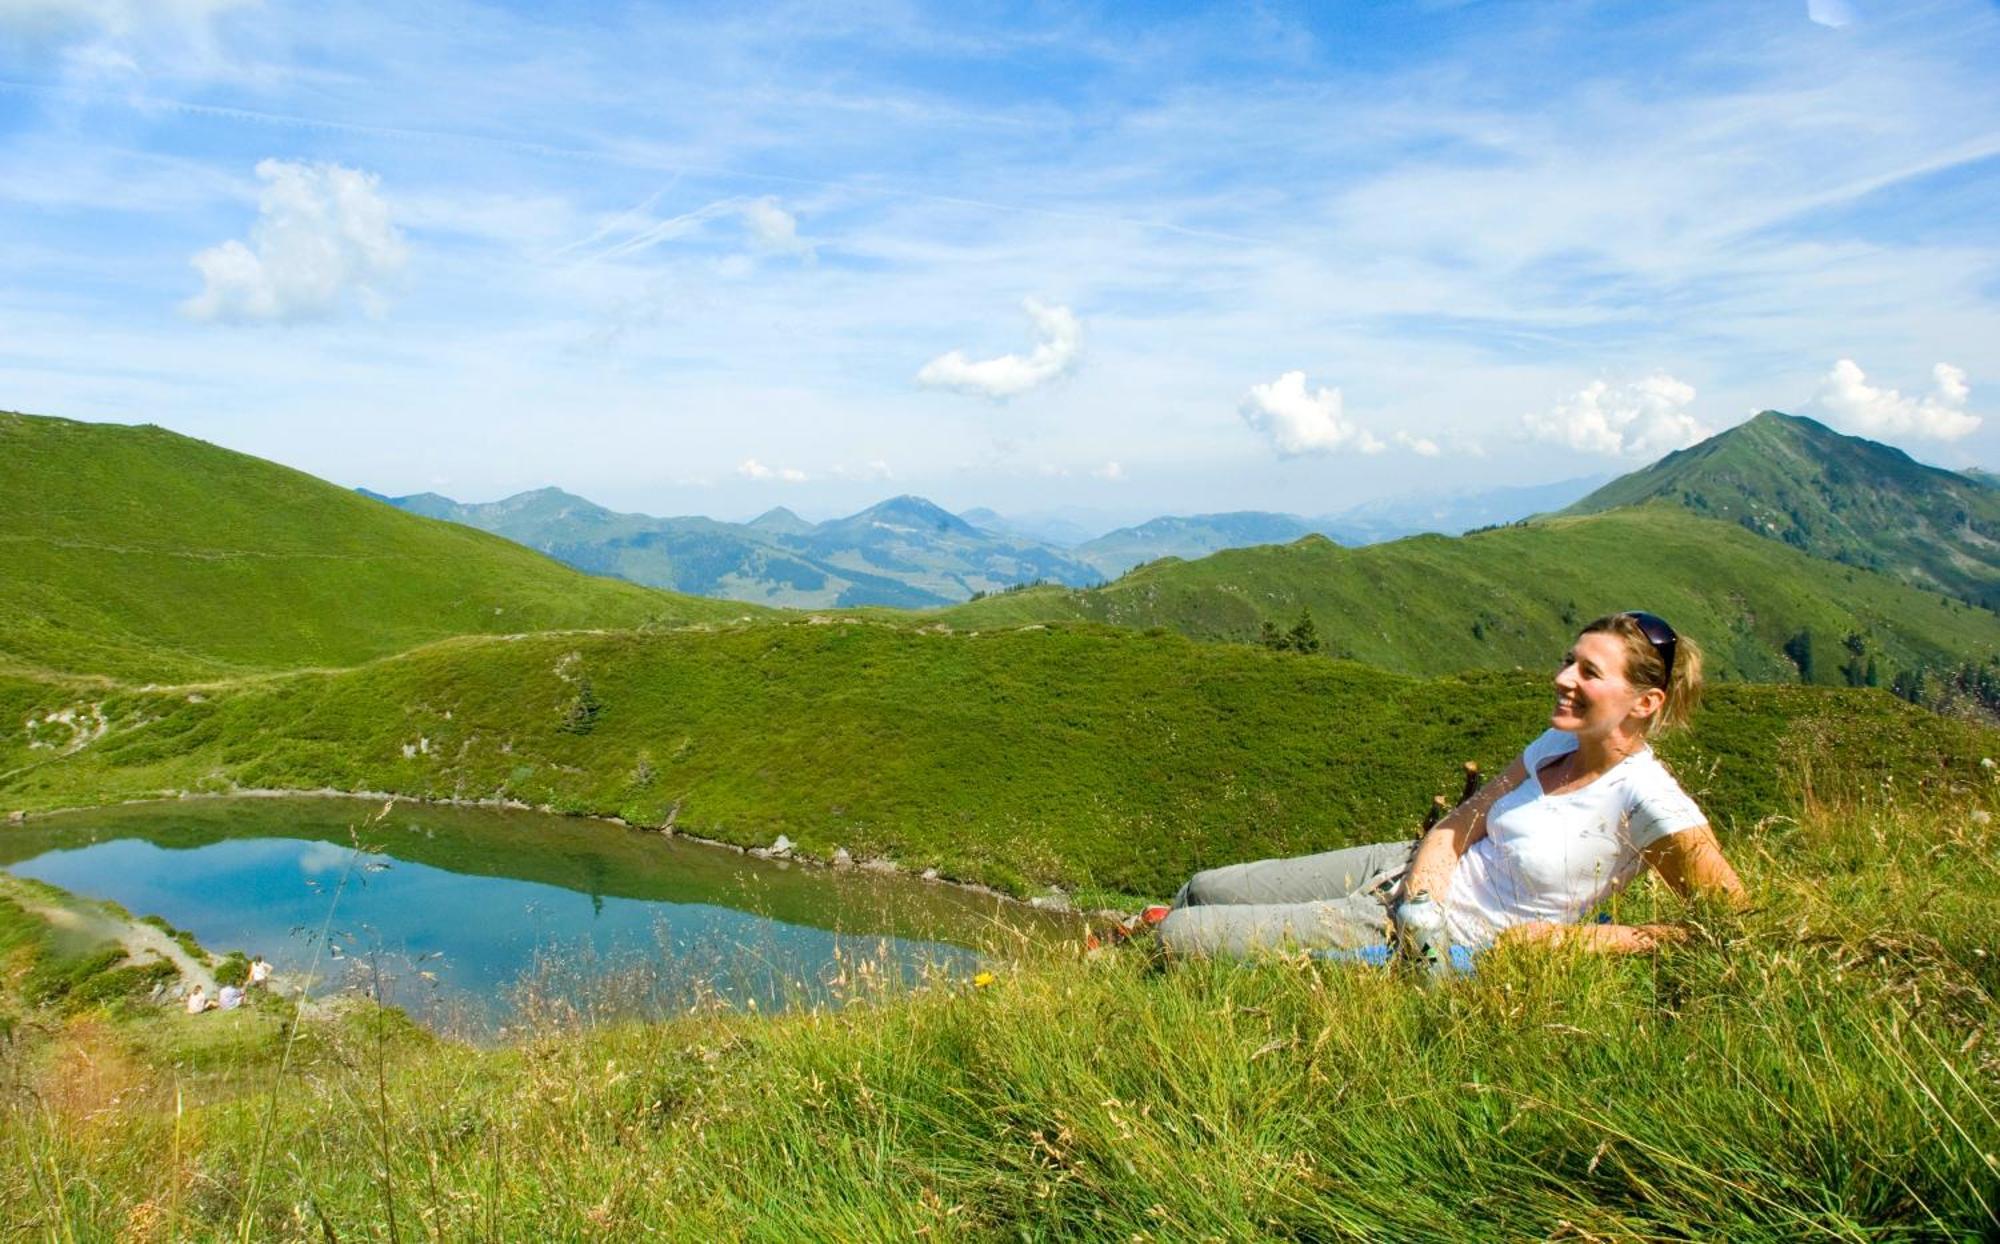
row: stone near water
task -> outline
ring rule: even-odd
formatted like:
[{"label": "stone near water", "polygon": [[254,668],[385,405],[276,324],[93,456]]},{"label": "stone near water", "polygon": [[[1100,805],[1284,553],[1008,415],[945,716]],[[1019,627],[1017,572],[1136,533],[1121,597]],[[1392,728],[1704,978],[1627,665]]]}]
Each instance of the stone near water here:
[{"label": "stone near water", "polygon": [[831,865],[838,869],[852,868],[854,862],[850,853],[846,848],[840,847],[835,850],[831,858]]}]

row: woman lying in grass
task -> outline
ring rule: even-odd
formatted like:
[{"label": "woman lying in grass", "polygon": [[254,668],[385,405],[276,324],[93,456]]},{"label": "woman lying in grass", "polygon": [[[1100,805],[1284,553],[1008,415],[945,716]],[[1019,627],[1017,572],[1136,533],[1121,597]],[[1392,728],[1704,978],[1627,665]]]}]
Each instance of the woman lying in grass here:
[{"label": "woman lying in grass", "polygon": [[1651,752],[1647,739],[1660,730],[1685,724],[1701,693],[1701,657],[1698,647],[1651,613],[1624,613],[1599,618],[1583,628],[1557,672],[1551,725],[1502,775],[1437,823],[1420,841],[1377,844],[1295,858],[1235,865],[1198,873],[1184,886],[1158,930],[1169,953],[1198,955],[1289,948],[1355,950],[1381,945],[1407,904],[1424,896],[1441,905],[1451,945],[1477,950],[1500,940],[1574,943],[1599,952],[1642,952],[1686,934],[1678,925],[1582,924],[1597,907],[1650,865],[1677,894],[1713,894],[1741,903],[1745,892],[1700,810]]}]

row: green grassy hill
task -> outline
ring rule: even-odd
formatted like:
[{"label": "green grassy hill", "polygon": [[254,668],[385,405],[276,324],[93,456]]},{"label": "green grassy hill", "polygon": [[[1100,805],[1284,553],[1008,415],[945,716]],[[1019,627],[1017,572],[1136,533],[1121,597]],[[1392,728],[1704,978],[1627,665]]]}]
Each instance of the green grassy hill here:
[{"label": "green grassy hill", "polygon": [[1869,657],[1883,686],[1904,668],[1985,659],[2000,649],[2000,621],[1993,612],[1904,585],[1883,575],[1818,559],[1728,524],[1651,506],[1583,517],[1542,520],[1458,537],[1426,536],[1349,549],[1313,536],[1288,546],[1228,551],[1195,561],[1150,564],[1103,588],[1083,591],[1041,588],[1003,594],[932,615],[955,627],[1013,626],[1038,621],[1085,619],[1138,628],[1161,626],[1203,639],[1253,641],[1266,621],[1286,630],[1309,608],[1326,651],[1391,670],[1431,675],[1471,668],[1546,668],[1561,652],[1579,624],[1606,611],[1643,607],[1662,614],[1703,643],[1722,677],[1763,681],[1797,680],[1796,637],[1806,635],[1815,652],[1814,681],[1845,683],[1846,638],[1852,634],[1863,649],[1857,681],[1865,681]]},{"label": "green grassy hill", "polygon": [[[702,631],[457,639],[348,671],[252,679],[202,692],[64,690],[47,684],[0,681],[0,719],[32,723],[0,744],[0,808],[46,808],[188,790],[331,787],[443,798],[506,798],[680,829],[745,845],[765,845],[781,833],[822,858],[838,847],[1024,891],[1045,884],[1164,896],[1196,867],[1405,835],[1469,757],[1495,771],[1545,726],[1550,692],[1545,674],[1493,673],[1425,680],[1348,663],[1092,626],[1038,627],[969,637],[851,621]],[[1912,790],[2000,751],[2000,736],[1904,705],[1885,693],[1744,686],[1724,688],[1693,733],[1663,745],[1663,752],[1721,827],[1749,827],[1806,788],[1874,787],[1887,777]]]},{"label": "green grassy hill", "polygon": [[1925,466],[1894,447],[1836,432],[1813,420],[1766,410],[1745,423],[1610,483],[1571,506],[1564,513],[1583,514],[1648,503],[1670,505],[1731,522],[1814,555],[1881,572],[1917,586],[1945,591],[1990,608],[2000,608],[2000,490],[1970,475]]},{"label": "green grassy hill", "polygon": [[251,671],[353,664],[454,634],[676,624],[739,618],[752,607],[683,597],[580,574],[499,537],[406,514],[299,472],[151,426],[129,427],[0,413],[0,662],[15,668],[159,681],[201,679]]}]

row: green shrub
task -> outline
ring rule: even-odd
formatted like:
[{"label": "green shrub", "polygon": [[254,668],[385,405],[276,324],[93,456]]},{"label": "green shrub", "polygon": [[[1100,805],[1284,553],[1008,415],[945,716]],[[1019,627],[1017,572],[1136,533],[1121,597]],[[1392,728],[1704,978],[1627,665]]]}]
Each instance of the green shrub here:
[{"label": "green shrub", "polygon": [[215,966],[213,974],[219,986],[243,986],[248,982],[250,961],[246,953],[240,950],[232,951]]}]

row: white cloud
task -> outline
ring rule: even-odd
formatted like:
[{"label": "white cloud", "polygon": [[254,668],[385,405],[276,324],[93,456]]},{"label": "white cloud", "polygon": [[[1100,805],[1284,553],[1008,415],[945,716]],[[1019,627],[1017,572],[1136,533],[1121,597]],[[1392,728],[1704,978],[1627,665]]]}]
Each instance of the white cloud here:
[{"label": "white cloud", "polygon": [[1348,448],[1371,454],[1384,450],[1383,442],[1345,418],[1341,390],[1323,387],[1308,393],[1303,371],[1289,371],[1270,383],[1253,385],[1239,405],[1240,415],[1251,428],[1267,436],[1281,458],[1326,453]]},{"label": "white cloud", "polygon": [[1636,457],[1656,457],[1703,440],[1715,431],[1686,410],[1697,395],[1694,387],[1661,372],[1632,384],[1614,387],[1602,380],[1595,381],[1546,413],[1523,415],[1522,423],[1535,437],[1585,452]]},{"label": "white cloud", "polygon": [[309,164],[266,159],[256,165],[256,174],[265,184],[248,243],[233,239],[196,253],[190,261],[203,277],[204,290],[181,307],[197,320],[288,321],[325,317],[339,310],[352,292],[372,311],[382,306],[381,284],[403,269],[408,251],[373,174],[335,164]]},{"label": "white cloud", "polygon": [[744,478],[761,481],[776,480],[787,483],[799,483],[807,481],[809,477],[806,472],[792,467],[774,468],[765,465],[754,458],[748,458],[738,465],[735,473]]},{"label": "white cloud", "polygon": [[742,204],[741,215],[745,226],[753,242],[763,250],[796,255],[807,261],[817,258],[814,244],[798,235],[796,217],[779,206],[776,197],[767,196]]},{"label": "white cloud", "polygon": [[1812,404],[1834,422],[1850,432],[1874,437],[1917,437],[1940,440],[1957,440],[1979,429],[1983,419],[1965,410],[1970,392],[1964,370],[1942,362],[1933,367],[1934,392],[1921,398],[1905,397],[1896,390],[1870,386],[1864,372],[1854,360],[1842,358],[1823,379]]},{"label": "white cloud", "polygon": [[1080,355],[1081,327],[1077,317],[1065,306],[1048,306],[1030,297],[1022,305],[1035,326],[1037,342],[1027,357],[1011,353],[980,361],[969,360],[962,351],[953,350],[928,362],[915,377],[924,386],[952,389],[997,400],[1014,396],[1047,383],[1070,369]]},{"label": "white cloud", "polygon": [[1812,22],[1835,29],[1845,27],[1855,19],[1851,5],[1845,0],[1807,0],[1807,16]]},{"label": "white cloud", "polygon": [[1094,478],[1110,481],[1118,481],[1125,478],[1125,473],[1120,463],[1116,461],[1108,461],[1101,466],[1092,469],[1090,473]]},{"label": "white cloud", "polygon": [[1439,445],[1432,439],[1420,437],[1399,430],[1392,435],[1395,443],[1423,457],[1437,457],[1441,451]]}]

